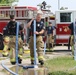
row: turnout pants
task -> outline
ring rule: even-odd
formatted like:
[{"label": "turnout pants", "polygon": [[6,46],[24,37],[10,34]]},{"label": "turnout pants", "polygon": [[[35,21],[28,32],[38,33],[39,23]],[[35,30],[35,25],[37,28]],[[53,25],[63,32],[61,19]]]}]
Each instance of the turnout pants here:
[{"label": "turnout pants", "polygon": [[[15,51],[16,47],[16,36],[10,35],[12,36],[7,37],[9,36],[5,36],[4,38],[4,42],[2,43],[4,43],[4,47],[3,52],[2,54],[6,56],[8,55],[8,48],[10,48],[10,55],[9,53],[10,57],[10,61],[13,62],[17,61],[16,60],[16,55]],[[19,35],[18,42],[18,57],[22,58],[23,52],[23,42],[20,36]]]},{"label": "turnout pants", "polygon": [[[43,55],[44,44],[42,36],[37,36],[36,39],[36,44],[38,56],[38,60],[44,60]],[[34,39],[33,41],[34,37],[32,36],[30,36],[29,45],[30,50],[31,62],[34,61]]]},{"label": "turnout pants", "polygon": [[72,55],[74,55],[74,37],[75,36],[71,35],[70,43],[72,51]]},{"label": "turnout pants", "polygon": [[53,48],[54,40],[53,36],[54,35],[50,34],[49,33],[47,43],[49,49],[50,49],[51,44]]},{"label": "turnout pants", "polygon": [[[16,55],[15,51],[16,47],[16,36],[10,36],[10,40],[9,44],[10,50],[10,60],[11,62],[15,62],[16,60]],[[18,40],[18,58],[19,56],[22,60],[23,50],[23,40],[22,42],[21,37],[19,37]]]}]

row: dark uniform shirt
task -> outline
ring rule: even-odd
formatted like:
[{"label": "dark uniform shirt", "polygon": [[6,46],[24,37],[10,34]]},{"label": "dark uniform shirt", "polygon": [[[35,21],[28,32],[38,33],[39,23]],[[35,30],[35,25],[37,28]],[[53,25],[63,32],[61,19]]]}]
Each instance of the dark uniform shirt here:
[{"label": "dark uniform shirt", "polygon": [[[9,36],[10,35],[16,35],[17,23],[16,21],[10,21],[7,26]],[[19,31],[24,29],[19,25]]]},{"label": "dark uniform shirt", "polygon": [[[43,21],[39,21],[41,22],[36,22],[36,31],[39,32],[43,29],[45,30],[45,27]],[[32,22],[30,29],[31,35],[35,34],[34,33],[34,22]]]},{"label": "dark uniform shirt", "polygon": [[71,35],[74,35],[74,30],[73,23],[72,23],[67,27],[69,27],[71,31]]},{"label": "dark uniform shirt", "polygon": [[52,26],[48,26],[47,29],[47,34],[53,34],[54,27]]}]

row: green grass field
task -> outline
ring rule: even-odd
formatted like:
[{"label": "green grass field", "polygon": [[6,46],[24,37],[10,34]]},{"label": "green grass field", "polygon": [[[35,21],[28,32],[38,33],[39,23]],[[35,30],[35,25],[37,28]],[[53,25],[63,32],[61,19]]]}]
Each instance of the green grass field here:
[{"label": "green grass field", "polygon": [[72,56],[62,56],[64,57],[60,57],[52,59],[48,59],[45,64],[45,65],[48,69],[48,75],[76,75],[76,62],[73,58]]}]

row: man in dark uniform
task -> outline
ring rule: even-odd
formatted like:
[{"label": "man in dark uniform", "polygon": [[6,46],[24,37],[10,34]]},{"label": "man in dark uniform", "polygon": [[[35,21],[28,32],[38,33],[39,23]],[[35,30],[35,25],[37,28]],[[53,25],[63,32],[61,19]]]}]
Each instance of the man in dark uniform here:
[{"label": "man in dark uniform", "polygon": [[54,25],[53,27],[51,22],[49,22],[49,27],[48,25],[47,29],[48,41],[47,40],[49,51],[52,46],[53,49],[54,40],[53,36],[54,38]]},{"label": "man in dark uniform", "polygon": [[[17,63],[16,62],[15,48],[16,39],[16,35],[17,23],[15,20],[15,19],[14,15],[10,15],[10,21],[7,25],[8,32],[9,36],[9,44],[8,43],[7,48],[9,45],[10,50],[10,62],[13,64]],[[20,34],[22,30],[23,32],[23,28],[19,25],[19,32],[18,45],[18,51],[19,49],[18,54],[18,61],[20,64],[22,60],[23,48],[23,41],[21,39]],[[4,40],[6,38],[5,36]],[[6,40],[8,40],[7,38]],[[5,49],[5,48],[4,47],[4,49]]]},{"label": "man in dark uniform", "polygon": [[[40,64],[43,65],[44,63],[44,59],[43,54],[44,44],[43,40],[42,35],[43,34],[45,29],[43,21],[41,21],[42,15],[41,13],[37,13],[36,20],[36,33],[35,31],[36,37],[36,44],[38,55],[38,59]],[[31,60],[31,64],[34,64],[34,45],[33,44],[34,42],[33,38],[34,34],[33,35],[34,29],[34,19],[33,19],[27,24],[27,28],[28,27],[32,28],[29,30],[31,31],[29,43],[30,52]]]},{"label": "man in dark uniform", "polygon": [[63,28],[65,28],[64,31],[66,32],[70,29],[71,30],[70,43],[72,51],[73,56],[74,54],[74,29],[73,24],[72,22],[69,26],[65,27]]}]

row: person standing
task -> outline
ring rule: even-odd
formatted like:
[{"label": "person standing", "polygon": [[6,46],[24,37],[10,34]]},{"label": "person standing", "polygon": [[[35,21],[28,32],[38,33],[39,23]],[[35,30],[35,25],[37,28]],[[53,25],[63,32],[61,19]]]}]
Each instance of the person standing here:
[{"label": "person standing", "polygon": [[46,16],[44,22],[45,20],[45,24],[46,30],[49,24],[49,18],[47,17]]},{"label": "person standing", "polygon": [[29,43],[30,52],[31,60],[31,64],[34,64],[34,39],[33,41],[34,37],[34,34],[37,34],[36,35],[36,44],[38,56],[39,63],[42,65],[44,64],[44,58],[43,54],[44,44],[42,36],[45,30],[45,27],[43,21],[41,21],[42,15],[42,13],[37,13],[36,20],[36,32],[34,33],[34,18],[31,20],[30,21],[29,23],[28,21],[27,27],[30,27],[30,33],[31,31]]},{"label": "person standing", "polygon": [[[5,45],[7,46],[3,48],[5,49],[3,50],[6,50],[6,47],[8,47],[10,48],[10,60],[11,64],[15,64],[16,62],[16,56],[15,52],[16,44],[16,36],[17,22],[15,20],[15,16],[14,15],[10,15],[10,20],[8,24],[7,25],[8,32],[9,36],[9,44]],[[19,24],[19,34],[18,38],[19,36],[18,41],[18,61],[20,64],[22,60],[23,48],[23,42],[21,38],[21,35],[20,34],[23,29]],[[5,40],[8,41],[8,38]],[[5,36],[4,40],[6,38]],[[4,43],[5,43],[5,42],[4,41]]]},{"label": "person standing", "polygon": [[53,27],[51,22],[49,22],[49,26],[47,28],[47,33],[48,37],[47,44],[50,51],[51,46],[53,49],[54,39],[54,28],[55,30],[54,25]]}]

